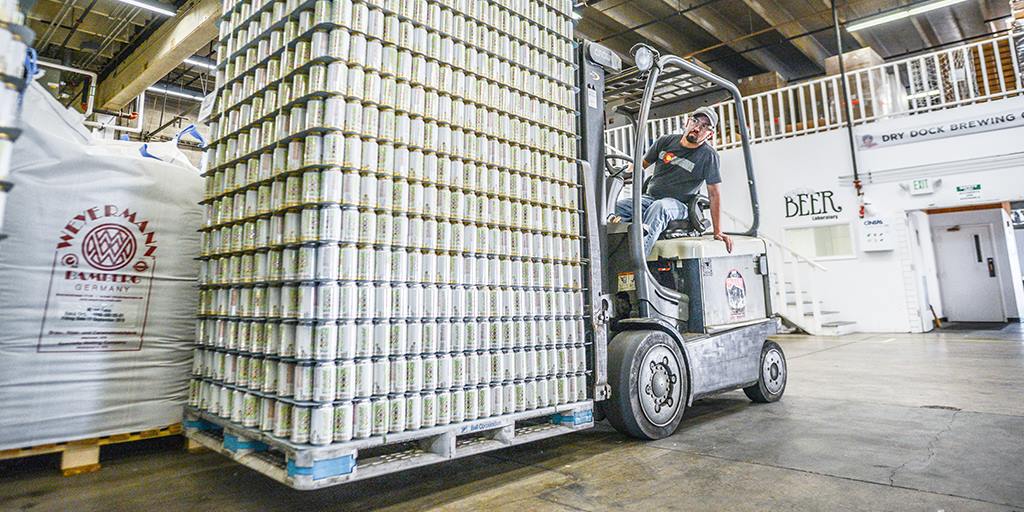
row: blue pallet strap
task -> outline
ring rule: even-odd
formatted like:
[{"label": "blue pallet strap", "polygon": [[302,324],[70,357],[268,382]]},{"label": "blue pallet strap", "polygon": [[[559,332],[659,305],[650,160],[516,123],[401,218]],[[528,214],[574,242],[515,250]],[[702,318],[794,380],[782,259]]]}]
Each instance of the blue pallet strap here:
[{"label": "blue pallet strap", "polygon": [[243,440],[237,436],[232,434],[225,434],[224,436],[223,447],[228,450],[234,452],[241,450],[265,451],[269,448],[266,444],[258,441],[248,440]]},{"label": "blue pallet strap", "polygon": [[222,430],[222,427],[215,424],[205,420],[200,419],[196,420],[185,420],[182,425],[187,429],[191,429],[203,431],[210,430]]},{"label": "blue pallet strap", "polygon": [[551,422],[555,424],[564,425],[575,426],[593,423],[593,409],[585,409],[583,410],[568,411],[563,413],[557,413],[551,416]]},{"label": "blue pallet strap", "polygon": [[354,470],[356,462],[354,456],[350,454],[340,457],[314,461],[312,467],[304,466],[296,466],[294,460],[289,459],[287,463],[287,473],[289,477],[302,476],[311,476],[313,480],[318,480],[326,478],[350,474]]}]

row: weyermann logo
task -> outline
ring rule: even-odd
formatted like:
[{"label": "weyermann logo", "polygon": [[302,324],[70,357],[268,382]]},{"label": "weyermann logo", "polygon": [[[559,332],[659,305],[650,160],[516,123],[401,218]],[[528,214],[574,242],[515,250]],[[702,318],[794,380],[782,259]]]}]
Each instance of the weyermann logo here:
[{"label": "weyermann logo", "polygon": [[147,319],[157,245],[156,234],[149,221],[133,209],[115,204],[105,204],[84,209],[69,219],[60,230],[56,246],[44,317],[40,332],[38,351],[111,351],[140,349]]},{"label": "weyermann logo", "polygon": [[[59,261],[66,267],[76,269],[82,266],[104,272],[92,272],[67,270],[64,279],[86,280],[108,282],[138,282],[138,276],[106,273],[120,270],[134,262],[132,269],[138,272],[145,272],[152,265],[144,259],[154,257],[157,247],[154,232],[150,229],[149,222],[130,209],[108,204],[90,208],[75,216],[62,228],[57,247],[58,251],[71,249],[60,256]],[[78,244],[80,234],[82,238]]]}]

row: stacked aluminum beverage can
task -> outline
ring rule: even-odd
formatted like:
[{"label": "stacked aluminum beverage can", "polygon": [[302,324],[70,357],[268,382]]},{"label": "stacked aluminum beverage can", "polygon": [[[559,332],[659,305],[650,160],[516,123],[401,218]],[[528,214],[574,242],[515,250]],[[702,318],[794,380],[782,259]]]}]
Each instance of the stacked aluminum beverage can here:
[{"label": "stacked aluminum beverage can", "polygon": [[319,445],[472,420],[585,400],[587,395],[573,54],[571,0],[398,0],[226,1],[219,42],[218,95],[209,154],[199,316],[190,405],[295,443]]}]

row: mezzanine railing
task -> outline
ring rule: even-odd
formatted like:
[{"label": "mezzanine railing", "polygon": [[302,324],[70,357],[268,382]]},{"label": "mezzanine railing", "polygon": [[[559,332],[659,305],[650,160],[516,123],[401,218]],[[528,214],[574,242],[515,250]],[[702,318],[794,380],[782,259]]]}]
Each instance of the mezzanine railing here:
[{"label": "mezzanine railing", "polygon": [[[1015,50],[1015,40],[1024,36],[1009,34],[985,40],[848,72],[847,79],[852,123],[856,125],[891,117],[917,114],[1024,94],[1021,64]],[[743,98],[747,125],[752,142],[756,143],[836,129],[846,126],[848,120],[841,101],[842,96],[840,76],[832,75]],[[719,114],[720,121],[714,144],[721,150],[739,146],[738,120],[732,100],[712,105]],[[633,126],[622,126],[605,131],[605,144],[627,154],[632,154]],[[649,136],[651,140],[663,134],[682,131],[685,115],[649,120]]]}]

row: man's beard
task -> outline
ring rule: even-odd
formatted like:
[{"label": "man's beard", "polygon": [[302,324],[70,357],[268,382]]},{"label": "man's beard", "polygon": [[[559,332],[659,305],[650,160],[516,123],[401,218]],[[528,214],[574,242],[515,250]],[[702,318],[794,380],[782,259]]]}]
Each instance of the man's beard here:
[{"label": "man's beard", "polygon": [[698,137],[692,133],[687,133],[685,137],[688,142],[692,144],[694,144],[698,142]]}]

